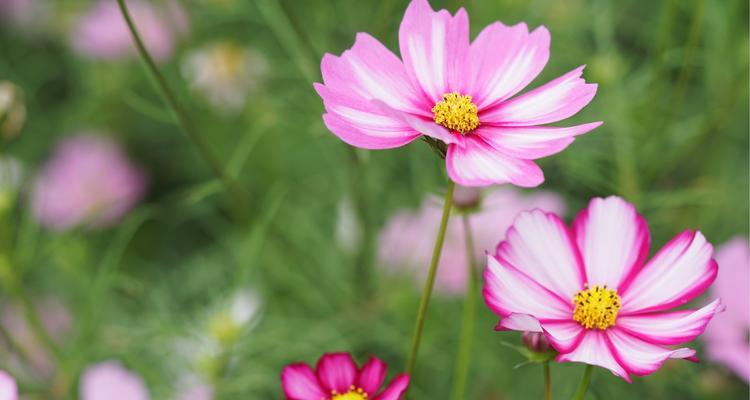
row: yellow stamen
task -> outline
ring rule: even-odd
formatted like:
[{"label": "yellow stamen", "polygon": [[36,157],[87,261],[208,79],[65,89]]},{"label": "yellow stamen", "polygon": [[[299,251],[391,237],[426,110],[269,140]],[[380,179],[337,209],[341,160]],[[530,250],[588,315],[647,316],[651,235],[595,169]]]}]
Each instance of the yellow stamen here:
[{"label": "yellow stamen", "polygon": [[339,394],[335,391],[332,392],[331,400],[368,400],[368,394],[363,391],[364,390],[353,385],[352,385],[347,393]]},{"label": "yellow stamen", "polygon": [[472,101],[472,97],[468,95],[461,95],[456,92],[451,93],[447,93],[443,95],[443,100],[436,103],[432,110],[435,122],[451,130],[464,134],[473,130],[480,124],[478,116],[477,106]]},{"label": "yellow stamen", "polygon": [[575,295],[573,299],[575,306],[573,319],[578,322],[586,329],[594,329],[605,330],[615,324],[618,312],[621,306],[620,299],[616,290],[608,289],[606,285],[602,286],[596,285],[591,288],[586,287]]}]

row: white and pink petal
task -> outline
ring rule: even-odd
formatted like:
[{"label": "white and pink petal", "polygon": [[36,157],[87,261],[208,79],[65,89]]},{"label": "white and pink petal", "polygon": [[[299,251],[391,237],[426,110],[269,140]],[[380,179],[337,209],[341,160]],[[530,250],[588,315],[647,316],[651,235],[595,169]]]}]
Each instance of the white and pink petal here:
[{"label": "white and pink petal", "polygon": [[446,158],[446,164],[449,177],[456,183],[467,186],[487,186],[495,184],[511,183],[521,187],[535,187],[541,184],[544,180],[543,172],[533,161],[514,158],[507,155],[492,146],[476,135],[469,135],[464,138],[463,147],[456,145],[449,145]]},{"label": "white and pink petal", "polygon": [[586,278],[579,254],[567,227],[562,220],[553,213],[548,213],[538,209],[520,213],[516,218],[513,225],[507,231],[505,240],[497,246],[497,255],[503,260],[564,300],[570,302],[575,294],[582,289]]},{"label": "white and pink petal", "polygon": [[620,310],[620,316],[664,310],[685,304],[699,295],[711,284],[717,275],[718,267],[716,263],[712,258],[713,247],[699,231],[685,231],[673,239],[658,252],[634,277],[631,281],[624,282],[621,286],[621,292],[622,306]]},{"label": "white and pink petal", "polygon": [[605,368],[609,370],[615,375],[622,378],[628,382],[632,382],[627,372],[615,357],[605,331],[593,330],[588,330],[575,348],[569,352],[559,354],[556,359],[559,362],[577,362],[584,363]]},{"label": "white and pink petal", "polygon": [[532,160],[555,154],[563,150],[574,141],[575,137],[589,132],[602,124],[601,121],[568,127],[552,127],[542,126],[520,127],[510,127],[482,125],[473,132],[480,136],[488,143],[494,147],[515,158]]},{"label": "white and pink petal", "polygon": [[581,77],[584,67],[582,66],[542,86],[490,108],[481,110],[479,114],[480,121],[484,124],[507,126],[529,126],[540,125],[560,121],[574,115],[589,103],[596,93],[597,84],[588,84]]},{"label": "white and pink petal", "polygon": [[670,358],[685,359],[692,359],[695,355],[695,351],[689,348],[669,349],[653,344],[647,342],[629,334],[617,328],[612,328],[605,331],[614,355],[619,364],[623,366],[627,372],[633,374],[641,376],[650,374],[658,370],[665,361]]},{"label": "white and pink petal", "polygon": [[718,299],[700,309],[696,310],[685,310],[670,312],[618,316],[617,325],[619,329],[653,344],[674,345],[687,342],[702,334],[713,317],[725,308]]},{"label": "white and pink petal", "polygon": [[641,268],[648,254],[650,243],[650,233],[645,219],[638,213],[633,205],[618,197],[612,196],[607,198],[595,198],[591,200],[587,208],[580,212],[573,223],[573,230],[585,267],[589,285],[606,285],[611,288],[621,289],[620,285],[628,276],[633,275]]}]

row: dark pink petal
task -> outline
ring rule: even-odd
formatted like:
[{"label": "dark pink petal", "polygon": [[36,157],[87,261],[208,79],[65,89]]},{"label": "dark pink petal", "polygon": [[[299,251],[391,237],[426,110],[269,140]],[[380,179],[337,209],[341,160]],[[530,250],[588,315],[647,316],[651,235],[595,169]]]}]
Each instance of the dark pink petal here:
[{"label": "dark pink petal", "polygon": [[322,356],[317,365],[316,369],[317,377],[323,388],[330,392],[335,390],[339,393],[346,393],[354,383],[357,375],[357,368],[349,353],[329,353]]},{"label": "dark pink petal", "polygon": [[416,131],[404,121],[393,116],[392,109],[377,100],[363,100],[345,93],[336,92],[325,86],[318,83],[314,84],[316,90],[323,99],[328,113],[323,116],[324,124],[336,135],[348,144],[358,147],[370,149],[381,149],[399,147],[404,145],[419,137],[420,133]]},{"label": "dark pink petal", "polygon": [[550,35],[546,27],[539,27],[530,34],[526,25],[522,23],[512,26],[506,26],[499,22],[495,22],[483,29],[472,43],[470,49],[470,79],[468,91],[480,110],[493,106],[511,97],[529,84],[541,71],[547,63],[549,56]]},{"label": "dark pink petal", "polygon": [[449,144],[446,159],[447,170],[451,179],[459,184],[467,186],[486,186],[494,184],[510,183],[522,187],[536,187],[544,181],[543,171],[532,161],[516,159],[507,155],[488,144],[481,138],[474,135],[464,136],[464,147]]},{"label": "dark pink petal", "polygon": [[486,125],[482,125],[478,128],[474,132],[494,147],[515,158],[532,160],[558,153],[563,150],[574,141],[576,136],[584,134],[601,125],[601,121],[569,127],[545,127],[541,126],[525,127],[505,127]]},{"label": "dark pink petal", "polygon": [[491,108],[480,111],[479,116],[480,121],[485,124],[508,126],[528,126],[539,125],[563,120],[577,113],[593,99],[597,89],[597,84],[587,84],[581,77],[584,67],[582,66],[542,86]]},{"label": "dark pink petal", "polygon": [[374,38],[365,33],[359,33],[352,48],[346,51],[339,57],[327,54],[322,58],[321,69],[325,86],[335,92],[349,95],[362,100],[378,99],[398,110],[431,117],[431,108],[434,104],[424,103],[420,98],[420,93],[411,83],[401,60]]},{"label": "dark pink petal", "polygon": [[648,254],[650,243],[650,236],[648,226],[644,218],[638,214],[634,206],[618,197],[612,196],[604,199],[596,198],[591,200],[587,208],[580,212],[573,223],[573,231],[584,262],[589,285],[606,285],[611,288],[622,290],[621,283],[641,269],[644,261]]},{"label": "dark pink petal", "polygon": [[579,362],[602,367],[608,369],[615,375],[622,378],[628,382],[632,382],[626,370],[618,362],[615,358],[612,351],[606,335],[606,331],[592,330],[587,330],[579,344],[571,352],[559,354],[556,359],[559,362]]},{"label": "dark pink petal", "polygon": [[380,395],[376,396],[373,400],[400,400],[408,387],[410,379],[408,375],[402,374],[403,375],[398,375],[393,379],[391,383]]},{"label": "dark pink petal", "polygon": [[649,374],[659,369],[666,359],[671,358],[685,358],[690,359],[695,355],[695,351],[687,348],[682,348],[674,350],[664,348],[660,346],[649,343],[627,333],[617,328],[612,328],[605,331],[616,359],[628,372],[640,376]]},{"label": "dark pink petal", "polygon": [[553,292],[566,301],[572,303],[573,296],[582,289],[585,278],[581,261],[574,243],[563,221],[554,214],[537,209],[530,211],[522,212],[517,216],[513,225],[506,233],[506,239],[497,246],[497,255],[511,265],[547,289]]},{"label": "dark pink petal", "polygon": [[360,388],[370,396],[376,393],[384,381],[386,375],[387,365],[382,361],[376,357],[371,357],[365,365],[364,364],[358,374],[356,386]]},{"label": "dark pink petal", "polygon": [[717,299],[701,309],[695,310],[685,310],[673,312],[623,316],[617,317],[617,327],[632,335],[654,344],[673,345],[688,342],[703,333],[710,320],[718,313],[724,309],[721,301]]},{"label": "dark pink petal", "polygon": [[626,282],[621,291],[622,306],[619,315],[625,315],[664,310],[687,303],[702,293],[715,279],[718,268],[716,262],[712,259],[713,247],[699,231],[686,231],[673,239],[658,252],[634,278],[630,284]]},{"label": "dark pink petal", "polygon": [[551,319],[558,320],[570,320],[572,313],[572,303],[562,299],[513,267],[492,255],[487,255],[487,267],[484,274],[485,280],[483,295],[486,303],[491,310],[501,317],[507,317],[511,314],[527,314],[541,320]]},{"label": "dark pink petal", "polygon": [[282,387],[285,395],[288,400],[320,400],[329,396],[320,386],[315,375],[312,370],[308,365],[301,363],[287,365],[283,370],[281,375]]},{"label": "dark pink petal", "polygon": [[414,86],[420,86],[427,98],[433,105],[441,99],[443,94],[455,91],[463,92],[467,76],[465,64],[469,57],[469,24],[467,12],[462,8],[453,17],[446,9],[435,13],[427,0],[412,0],[406,11],[399,30],[399,41],[401,53],[408,74]]}]

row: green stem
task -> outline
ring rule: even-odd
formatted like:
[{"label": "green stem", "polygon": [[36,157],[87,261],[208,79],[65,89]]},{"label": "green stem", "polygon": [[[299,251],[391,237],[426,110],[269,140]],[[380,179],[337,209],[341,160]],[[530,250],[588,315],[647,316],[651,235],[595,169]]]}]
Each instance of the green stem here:
[{"label": "green stem", "polygon": [[551,400],[552,398],[551,378],[551,374],[549,362],[545,362],[543,365],[544,371],[544,400]]},{"label": "green stem", "polygon": [[587,364],[583,375],[577,390],[572,400],[583,400],[586,392],[588,388],[593,370],[593,365]]},{"label": "green stem", "polygon": [[436,275],[438,263],[440,258],[452,204],[453,191],[455,186],[454,182],[449,179],[445,196],[441,222],[433,252],[427,279],[425,283],[417,314],[411,348],[406,370],[407,374],[413,375],[425,321],[426,314],[430,299]]},{"label": "green stem", "polygon": [[353,196],[354,209],[358,220],[362,225],[362,234],[361,242],[356,255],[356,263],[355,284],[363,299],[369,299],[373,289],[372,280],[372,263],[374,251],[374,230],[371,216],[369,212],[366,179],[367,175],[365,161],[354,147],[347,146],[351,155],[352,171],[351,191]]},{"label": "green stem", "polygon": [[204,159],[213,173],[233,196],[237,207],[244,204],[244,193],[238,188],[234,182],[225,171],[222,164],[212,151],[208,144],[195,130],[189,120],[186,113],[179,104],[174,94],[167,83],[144,44],[132,19],[124,0],[117,0],[120,10],[132,36],[138,52],[145,64],[152,77],[155,81],[165,101],[173,113],[179,125],[188,138],[193,144]]},{"label": "green stem", "polygon": [[476,262],[474,256],[474,245],[468,213],[464,213],[462,217],[463,226],[467,256],[467,290],[464,302],[462,325],[459,342],[459,347],[456,360],[454,374],[454,380],[451,398],[454,400],[463,400],[468,377],[473,342],[476,311],[477,282],[476,269]]}]

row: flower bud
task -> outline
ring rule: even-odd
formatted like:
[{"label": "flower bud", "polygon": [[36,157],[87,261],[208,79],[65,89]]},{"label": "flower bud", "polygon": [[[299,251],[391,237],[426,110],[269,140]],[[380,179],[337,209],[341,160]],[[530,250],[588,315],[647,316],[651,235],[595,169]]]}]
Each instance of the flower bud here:
[{"label": "flower bud", "polygon": [[524,345],[530,350],[534,352],[541,353],[545,353],[553,350],[548,340],[543,333],[539,332],[524,332],[522,338]]},{"label": "flower bud", "polygon": [[469,187],[458,185],[454,188],[453,199],[453,203],[456,208],[464,210],[477,208],[480,204],[481,200],[481,192],[479,188],[473,187]]},{"label": "flower bud", "polygon": [[16,136],[20,131],[24,124],[26,117],[26,110],[21,89],[13,83],[6,81],[0,81],[0,136],[4,139],[8,140]]}]

